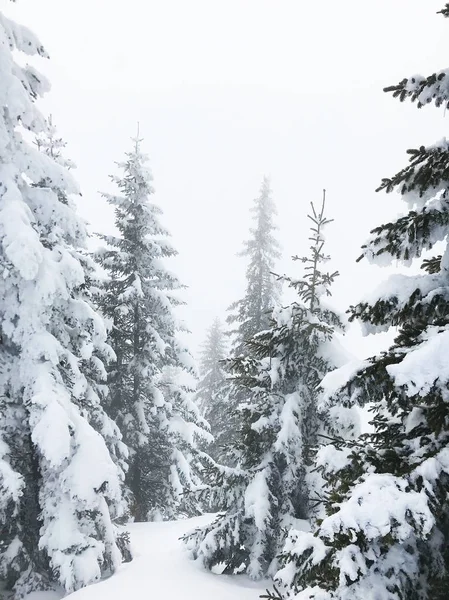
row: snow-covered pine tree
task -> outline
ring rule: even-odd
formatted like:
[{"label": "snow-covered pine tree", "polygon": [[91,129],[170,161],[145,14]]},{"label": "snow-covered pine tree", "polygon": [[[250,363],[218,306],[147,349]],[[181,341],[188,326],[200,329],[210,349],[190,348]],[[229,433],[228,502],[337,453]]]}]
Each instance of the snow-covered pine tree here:
[{"label": "snow-covered pine tree", "polygon": [[[287,596],[303,600],[357,600],[361,598],[388,600],[442,600],[448,598],[449,576],[449,372],[447,359],[449,351],[449,145],[445,139],[433,146],[409,150],[410,164],[390,179],[384,179],[379,190],[400,192],[409,210],[406,215],[374,229],[362,255],[370,261],[382,265],[398,261],[408,265],[439,242],[444,244],[443,254],[423,261],[424,274],[392,275],[370,298],[351,309],[352,317],[360,320],[367,334],[399,326],[398,336],[389,350],[344,372],[329,375],[328,392],[338,401],[351,405],[372,402],[374,434],[364,436],[352,445],[338,443],[325,448],[319,457],[319,464],[328,483],[327,516],[314,527],[313,534],[297,534],[289,540],[284,557],[284,567],[277,577]],[[431,103],[447,106],[449,97],[449,69],[426,77],[413,77],[385,90],[404,100],[408,98],[422,106]],[[449,3],[442,14],[449,16]]]},{"label": "snow-covered pine tree", "polygon": [[[251,211],[253,215],[254,226],[250,230],[250,239],[244,243],[244,247],[240,255],[248,258],[248,265],[246,271],[246,288],[243,298],[233,303],[228,309],[227,323],[231,328],[228,333],[232,341],[232,354],[236,356],[246,354],[249,350],[246,342],[256,335],[270,326],[271,314],[280,301],[280,282],[273,274],[277,261],[280,257],[280,245],[276,239],[275,232],[277,228],[275,224],[276,208],[273,200],[269,179],[264,177],[259,195],[254,201]],[[232,420],[229,429],[231,440],[235,441],[236,434],[240,426],[239,419],[238,406],[246,400],[246,389],[242,386],[228,386],[227,391],[228,413]],[[230,452],[229,444],[225,456],[220,457],[226,465],[235,465],[235,452]]]},{"label": "snow-covered pine tree", "polygon": [[[57,130],[54,124],[52,115],[50,115],[47,120],[47,125],[45,130],[36,135],[35,143],[38,149],[53,159],[59,164],[67,169],[71,169],[75,167],[75,164],[71,160],[66,158],[63,154],[67,144],[62,138],[58,136]],[[63,190],[60,192],[64,193]]]},{"label": "snow-covered pine tree", "polygon": [[118,423],[130,452],[129,465],[126,482],[132,496],[132,512],[136,520],[171,518],[177,515],[185,504],[183,495],[195,487],[196,479],[191,456],[196,444],[196,438],[203,436],[205,423],[192,399],[189,377],[193,367],[192,358],[177,336],[183,327],[175,315],[175,308],[182,303],[177,293],[183,288],[176,276],[166,269],[165,260],[176,255],[167,231],[160,222],[161,209],[152,202],[153,190],[151,173],[147,165],[147,157],[141,150],[141,140],[137,138],[133,141],[134,146],[119,165],[122,175],[110,177],[119,189],[120,195],[105,194],[105,198],[115,211],[115,225],[120,235],[101,236],[107,245],[96,253],[96,258],[109,276],[99,297],[99,307],[112,323],[110,341],[116,356],[109,369],[110,415]]},{"label": "snow-covered pine tree", "polygon": [[231,304],[226,322],[232,327],[231,331],[233,346],[233,354],[238,355],[245,351],[245,342],[261,331],[269,327],[271,313],[279,301],[279,283],[273,275],[277,260],[280,256],[279,244],[275,237],[276,226],[274,220],[276,213],[276,208],[272,196],[269,179],[264,177],[259,196],[255,200],[252,208],[254,227],[250,229],[251,238],[244,243],[244,248],[239,255],[248,257],[249,261],[246,273],[246,290],[243,298]]},{"label": "snow-covered pine tree", "polygon": [[229,361],[234,387],[244,390],[245,401],[240,405],[241,431],[235,448],[240,460],[233,469],[213,465],[209,468],[213,478],[212,496],[218,505],[225,503],[228,509],[208,526],[194,531],[185,538],[193,557],[209,568],[219,568],[225,573],[247,572],[249,576],[256,579],[275,573],[278,566],[277,557],[283,547],[286,529],[310,516],[310,491],[308,477],[311,452],[316,445],[320,424],[317,412],[317,387],[326,373],[340,364],[335,364],[339,353],[334,336],[335,329],[341,327],[340,318],[323,302],[337,273],[327,273],[322,268],[328,257],[323,253],[323,228],[329,222],[324,215],[324,201],[320,212],[316,212],[312,205],[311,255],[303,259],[306,274],[302,280],[287,280],[297,290],[298,300],[289,307],[275,310],[268,329],[247,341],[248,352]]},{"label": "snow-covered pine tree", "polygon": [[234,416],[229,409],[229,405],[227,401],[227,394],[228,388],[227,375],[224,368],[224,361],[227,355],[227,341],[220,320],[216,317],[207,333],[206,339],[202,347],[200,363],[200,377],[197,387],[196,400],[202,414],[209,424],[214,441],[207,445],[207,451],[214,460],[221,463],[227,462],[225,456],[231,440],[234,436],[236,424]]},{"label": "snow-covered pine tree", "polygon": [[[35,143],[38,149],[52,159],[59,165],[68,170],[76,167],[73,161],[65,157],[63,152],[67,144],[58,134],[51,115],[46,122],[46,129],[36,136]],[[85,246],[78,248],[77,257],[84,269],[84,282],[82,288],[85,298],[93,308],[101,283],[99,279],[97,266]],[[102,415],[99,417],[98,423],[112,457],[120,470],[122,482],[127,468],[128,449],[122,441],[122,435],[115,423],[111,420],[109,428],[101,428]],[[84,373],[91,386],[95,388],[102,401],[100,409],[103,415],[109,403],[109,392],[107,384],[107,376],[105,372],[98,379],[97,367],[93,361],[94,369],[92,373],[87,362],[85,366]],[[43,179],[35,186],[40,187],[48,187],[57,195],[60,202],[64,204],[70,204],[70,199],[65,190],[54,185],[52,181]],[[103,358],[103,362],[106,366],[114,357],[113,349],[107,344],[107,354]],[[127,521],[129,516],[125,501],[122,507],[122,520]],[[51,230],[57,225],[52,221]]]},{"label": "snow-covered pine tree", "polygon": [[[46,57],[45,50],[31,31],[11,21],[0,13],[0,255],[2,270],[0,286],[0,586],[19,597],[30,591],[59,585],[68,593],[95,581],[114,570],[122,561],[113,520],[123,512],[121,485],[123,473],[119,465],[122,450],[119,431],[102,409],[105,375],[104,360],[113,354],[106,342],[106,330],[103,320],[93,309],[89,295],[89,272],[81,249],[86,243],[85,225],[77,215],[72,195],[78,193],[76,184],[65,168],[48,152],[40,152],[23,138],[24,128],[39,135],[46,131],[46,123],[33,102],[49,89],[49,83],[32,66],[20,66],[15,59],[15,52]],[[113,447],[117,462],[110,455]]]}]

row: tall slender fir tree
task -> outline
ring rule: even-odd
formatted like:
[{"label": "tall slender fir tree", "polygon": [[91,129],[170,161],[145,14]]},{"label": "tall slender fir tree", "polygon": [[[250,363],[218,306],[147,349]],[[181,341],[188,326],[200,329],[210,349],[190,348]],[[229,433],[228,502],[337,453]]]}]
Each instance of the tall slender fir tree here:
[{"label": "tall slender fir tree", "polygon": [[231,331],[233,346],[233,354],[237,355],[245,351],[245,343],[255,335],[269,327],[271,313],[279,301],[279,283],[273,275],[277,261],[280,257],[279,244],[275,237],[276,226],[274,222],[276,211],[272,196],[269,179],[265,177],[262,184],[259,196],[254,201],[254,205],[251,210],[253,214],[254,227],[250,229],[251,238],[244,243],[244,248],[240,255],[248,257],[248,264],[246,272],[246,288],[244,297],[230,305],[227,323],[232,327]]},{"label": "tall slender fir tree", "polygon": [[[389,350],[362,363],[347,375],[338,372],[336,382],[328,381],[328,391],[335,399],[348,405],[372,403],[374,433],[364,436],[355,444],[336,443],[321,451],[318,464],[328,484],[326,504],[327,516],[316,524],[312,534],[293,534],[287,545],[278,581],[286,596],[304,600],[354,600],[362,598],[393,600],[442,600],[447,598],[449,582],[449,505],[448,500],[449,472],[449,372],[447,365],[449,346],[449,253],[447,237],[449,232],[449,144],[445,139],[432,146],[409,150],[410,164],[390,179],[384,179],[379,190],[400,192],[409,209],[408,214],[374,229],[362,255],[374,263],[386,264],[397,260],[405,264],[420,258],[438,242],[444,242],[443,254],[432,258],[426,257],[422,265],[425,272],[420,275],[394,275],[369,299],[351,308],[351,318],[360,320],[367,333],[399,327],[398,336]],[[448,106],[449,74],[448,70],[425,77],[415,76],[385,90],[401,100],[410,99],[420,107],[433,102],[438,106]],[[449,3],[442,13],[449,16]]]},{"label": "tall slender fir tree", "polygon": [[77,187],[71,176],[51,152],[41,152],[28,143],[22,134],[25,128],[48,139],[47,125],[33,102],[49,89],[48,81],[31,66],[20,66],[16,60],[16,52],[46,57],[45,50],[32,32],[0,15],[0,258],[2,269],[0,292],[0,586],[19,598],[30,591],[60,585],[67,593],[96,581],[115,570],[121,561],[115,519],[123,514],[121,462],[124,450],[117,427],[106,415],[102,407],[106,371],[103,363],[113,354],[106,342],[106,330],[103,320],[93,309],[89,289],[90,272],[88,263],[80,250],[87,242],[83,221],[77,216],[72,196],[77,193]]},{"label": "tall slender fir tree", "polygon": [[227,340],[220,321],[217,317],[209,329],[205,342],[202,348],[200,364],[200,378],[197,386],[196,399],[202,414],[209,424],[214,441],[207,445],[207,451],[216,462],[226,462],[226,454],[235,429],[235,420],[230,410],[227,393],[229,386],[227,380],[227,374],[224,368],[224,361],[227,355]]},{"label": "tall slender fir tree", "polygon": [[[250,239],[244,243],[244,247],[240,255],[248,258],[248,265],[246,271],[246,288],[243,298],[235,302],[229,307],[226,321],[230,328],[228,332],[231,338],[233,356],[243,355],[249,352],[248,342],[256,335],[270,326],[271,314],[280,301],[280,283],[273,273],[277,261],[280,257],[280,245],[276,239],[275,234],[277,228],[275,224],[276,208],[273,200],[269,179],[264,177],[259,195],[254,201],[251,211],[253,215],[254,226],[250,230]],[[227,386],[227,399],[228,413],[230,417],[227,437],[229,441],[225,454],[220,458],[225,465],[236,465],[236,454],[230,447],[235,443],[237,432],[241,427],[239,406],[247,400],[247,391],[245,386]]]},{"label": "tall slender fir tree", "polygon": [[112,323],[110,342],[117,357],[109,370],[110,413],[121,429],[130,452],[129,465],[126,482],[131,495],[132,513],[137,520],[172,518],[189,507],[188,494],[196,485],[198,479],[191,459],[198,438],[205,435],[204,422],[192,398],[191,377],[193,362],[189,352],[179,341],[178,334],[184,328],[175,315],[175,308],[182,303],[178,294],[183,287],[176,276],[166,269],[165,260],[176,255],[167,231],[160,223],[161,209],[152,202],[153,190],[151,173],[147,165],[147,156],[141,152],[141,140],[136,138],[132,149],[118,166],[123,175],[110,177],[119,189],[120,195],[105,194],[105,198],[115,211],[115,224],[120,236],[101,236],[107,245],[95,255],[109,277],[99,298],[99,307]]},{"label": "tall slender fir tree", "polygon": [[322,230],[329,221],[324,218],[324,201],[322,210],[311,215],[313,221],[311,256],[304,259],[306,274],[300,281],[288,280],[298,293],[298,300],[289,307],[275,310],[268,329],[247,341],[248,352],[228,361],[234,386],[245,391],[240,408],[242,426],[235,450],[240,459],[234,469],[211,465],[212,494],[218,504],[227,504],[227,510],[212,523],[185,537],[193,556],[208,568],[220,566],[224,573],[246,572],[255,579],[274,574],[278,566],[277,559],[285,540],[285,531],[300,519],[308,518],[310,511],[309,501],[311,493],[308,476],[311,451],[316,445],[320,425],[317,410],[317,387],[324,375],[336,366],[329,357],[335,329],[341,326],[338,315],[322,305],[322,296],[330,293],[330,286],[337,273],[330,274],[321,269],[327,258],[323,252]]}]

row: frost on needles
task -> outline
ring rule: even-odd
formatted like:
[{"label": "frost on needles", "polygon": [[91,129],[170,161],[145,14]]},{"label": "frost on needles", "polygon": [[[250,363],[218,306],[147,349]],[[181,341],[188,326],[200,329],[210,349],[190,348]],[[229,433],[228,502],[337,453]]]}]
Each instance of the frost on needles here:
[{"label": "frost on needles", "polygon": [[220,320],[216,317],[207,333],[206,339],[202,347],[200,365],[200,378],[198,382],[195,398],[201,413],[209,424],[213,440],[205,445],[205,449],[214,460],[221,463],[227,460],[228,449],[234,433],[238,417],[232,410],[232,406],[229,401],[229,385],[224,364],[227,354],[227,339]]},{"label": "frost on needles", "polygon": [[303,259],[305,274],[301,280],[286,279],[297,292],[297,300],[289,306],[274,311],[266,329],[246,341],[244,353],[228,360],[228,368],[232,376],[231,384],[235,389],[234,396],[241,399],[238,408],[240,427],[233,447],[236,465],[228,468],[211,462],[206,470],[215,504],[227,507],[211,524],[184,537],[193,557],[207,568],[224,573],[246,573],[255,580],[275,573],[278,568],[278,556],[284,545],[286,531],[299,524],[307,528],[306,520],[313,514],[314,496],[320,484],[319,479],[311,474],[311,463],[319,434],[326,430],[330,420],[342,435],[346,430],[348,435],[357,434],[356,419],[348,418],[347,409],[319,412],[317,387],[326,373],[341,364],[340,347],[334,337],[335,330],[341,327],[340,318],[326,305],[325,298],[336,275],[325,271],[324,264],[328,258],[323,251],[324,241],[323,230],[329,221],[324,217],[324,201],[322,209],[311,213],[312,225],[310,256]]},{"label": "frost on needles", "polygon": [[[253,225],[250,229],[249,239],[244,242],[244,248],[239,254],[247,259],[246,278],[246,285],[243,297],[230,305],[226,321],[230,328],[226,333],[231,341],[232,354],[236,356],[245,354],[248,349],[246,344],[252,337],[268,328],[273,309],[279,305],[280,297],[280,284],[273,272],[280,257],[280,245],[276,237],[275,217],[277,213],[271,190],[269,179],[264,177],[258,197],[254,199],[251,210]],[[240,426],[239,406],[245,399],[247,392],[243,386],[234,386],[227,383],[221,389],[219,398],[222,414],[227,416],[219,425],[216,417],[209,411],[209,416],[212,417],[211,432],[216,439],[211,451],[213,457],[223,465],[234,467],[238,459],[234,451],[237,433]],[[227,374],[228,368],[225,363],[222,367]]]},{"label": "frost on needles", "polygon": [[230,333],[233,344],[233,354],[237,355],[245,351],[245,343],[255,335],[269,326],[271,312],[279,302],[279,284],[273,274],[277,261],[280,257],[280,245],[275,236],[276,226],[274,221],[276,214],[276,209],[273,199],[269,179],[264,177],[259,195],[254,201],[251,210],[253,217],[254,225],[250,230],[250,237],[245,243],[240,255],[248,258],[248,265],[246,271],[246,289],[243,298],[234,302],[228,309],[227,323],[232,327]]},{"label": "frost on needles", "polygon": [[[300,600],[358,600],[362,598],[385,600],[445,600],[449,595],[449,510],[448,499],[449,473],[449,251],[447,238],[449,230],[449,151],[444,139],[436,145],[409,151],[410,164],[390,179],[384,179],[379,189],[400,191],[409,211],[406,215],[374,229],[362,253],[370,262],[383,264],[421,260],[423,274],[393,276],[374,294],[351,309],[351,318],[359,320],[367,333],[399,327],[397,338],[389,350],[362,363],[334,385],[331,374],[324,382],[328,396],[348,405],[372,403],[374,432],[351,444],[337,443],[324,449],[318,456],[318,464],[327,483],[326,515],[314,525],[312,533],[292,532],[284,550],[283,567],[277,575],[278,589],[283,596]],[[386,90],[403,100],[408,98],[422,106],[434,102],[437,106],[448,105],[448,71],[428,77],[412,77]],[[443,254],[434,256],[425,253],[442,241]],[[448,4],[442,14],[449,16]]]},{"label": "frost on needles", "polygon": [[192,492],[199,483],[195,456],[197,441],[207,436],[207,426],[192,398],[193,359],[178,337],[178,333],[185,329],[175,313],[176,307],[183,303],[179,295],[183,287],[176,276],[166,267],[166,260],[176,255],[168,232],[161,223],[161,210],[153,201],[152,175],[147,164],[148,159],[141,149],[142,140],[136,138],[124,161],[118,164],[121,174],[110,178],[120,191],[117,195],[105,194],[105,198],[115,211],[115,224],[119,235],[100,236],[107,245],[97,252],[96,258],[107,274],[98,302],[103,314],[109,318],[112,326],[110,338],[115,357],[109,368],[110,401],[108,411],[121,430],[130,453],[126,482],[132,514],[136,520],[169,519],[181,514],[192,514],[198,510]]},{"label": "frost on needles", "polygon": [[[49,88],[48,82],[31,66],[21,66],[15,61],[16,53],[47,55],[34,33],[0,15],[0,252],[2,267],[0,282],[0,578],[2,586],[20,596],[30,591],[60,585],[67,593],[96,581],[102,576],[115,570],[122,560],[116,522],[124,512],[122,493],[124,448],[117,428],[103,409],[106,373],[105,364],[113,354],[106,341],[106,325],[93,307],[90,289],[91,266],[82,250],[86,243],[84,222],[77,216],[73,199],[79,189],[63,162],[52,151],[52,131],[36,108],[35,100]],[[29,144],[23,135],[24,129],[31,130],[42,142],[40,149]]]}]

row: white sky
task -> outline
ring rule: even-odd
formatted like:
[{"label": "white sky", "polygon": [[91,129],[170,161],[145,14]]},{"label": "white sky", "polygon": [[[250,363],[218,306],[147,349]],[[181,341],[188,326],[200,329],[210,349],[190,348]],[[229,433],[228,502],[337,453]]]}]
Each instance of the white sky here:
[{"label": "white sky", "polygon": [[[258,192],[264,173],[271,176],[284,256],[278,271],[293,275],[299,272],[289,256],[307,252],[307,214],[309,201],[320,201],[323,186],[328,192],[328,215],[336,219],[327,232],[327,249],[341,275],[334,288],[334,304],[343,311],[386,275],[386,270],[355,262],[371,228],[405,210],[398,197],[374,192],[382,177],[390,176],[406,165],[405,149],[441,139],[446,131],[445,111],[402,104],[382,92],[382,88],[415,73],[429,74],[447,66],[449,21],[435,13],[444,6],[444,0],[340,0],[126,0],[18,0],[16,4],[0,0],[0,9],[36,31],[51,56],[51,61],[38,60],[38,66],[52,80],[53,90],[41,104],[44,113],[53,113],[55,124],[68,143],[68,156],[78,164],[77,176],[84,193],[78,206],[95,231],[111,231],[113,216],[97,190],[111,190],[108,176],[128,149],[138,121],[154,174],[155,200],[165,211],[165,222],[181,255],[170,264],[187,286],[185,317],[193,333],[191,344],[195,350],[215,314],[224,318],[226,307],[243,293],[245,261],[237,256],[250,225],[249,207]],[[382,340],[361,339],[356,328],[348,334],[347,344],[354,353],[365,354],[381,346]]]}]

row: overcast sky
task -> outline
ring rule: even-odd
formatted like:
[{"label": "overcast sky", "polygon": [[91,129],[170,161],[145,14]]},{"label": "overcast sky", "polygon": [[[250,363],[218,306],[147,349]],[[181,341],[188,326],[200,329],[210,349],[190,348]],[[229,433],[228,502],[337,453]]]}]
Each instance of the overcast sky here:
[{"label": "overcast sky", "polygon": [[[196,349],[215,314],[224,318],[226,307],[243,293],[245,261],[237,256],[250,225],[249,209],[265,174],[271,177],[284,255],[278,271],[296,276],[298,267],[289,257],[307,252],[307,215],[309,201],[320,201],[323,186],[328,190],[328,215],[336,220],[327,230],[327,249],[341,275],[334,288],[335,307],[344,310],[386,275],[386,270],[354,262],[371,228],[405,210],[398,196],[374,193],[382,177],[390,176],[406,164],[405,149],[441,139],[446,134],[447,120],[443,110],[401,104],[381,89],[415,73],[428,74],[448,66],[449,21],[435,14],[444,4],[444,0],[319,0],[37,0],[0,0],[0,8],[36,32],[52,57],[50,61],[38,60],[38,66],[52,81],[52,91],[41,104],[44,113],[50,113],[68,145],[67,155],[78,164],[77,175],[83,194],[78,206],[95,231],[111,231],[113,217],[97,190],[111,191],[108,176],[128,149],[138,121],[154,175],[155,200],[164,209],[164,220],[180,253],[170,266],[189,287],[185,294],[188,305],[183,314],[192,331],[192,347]],[[357,330],[350,331],[347,342],[353,352],[363,355],[381,346],[383,340],[362,340]]]}]

